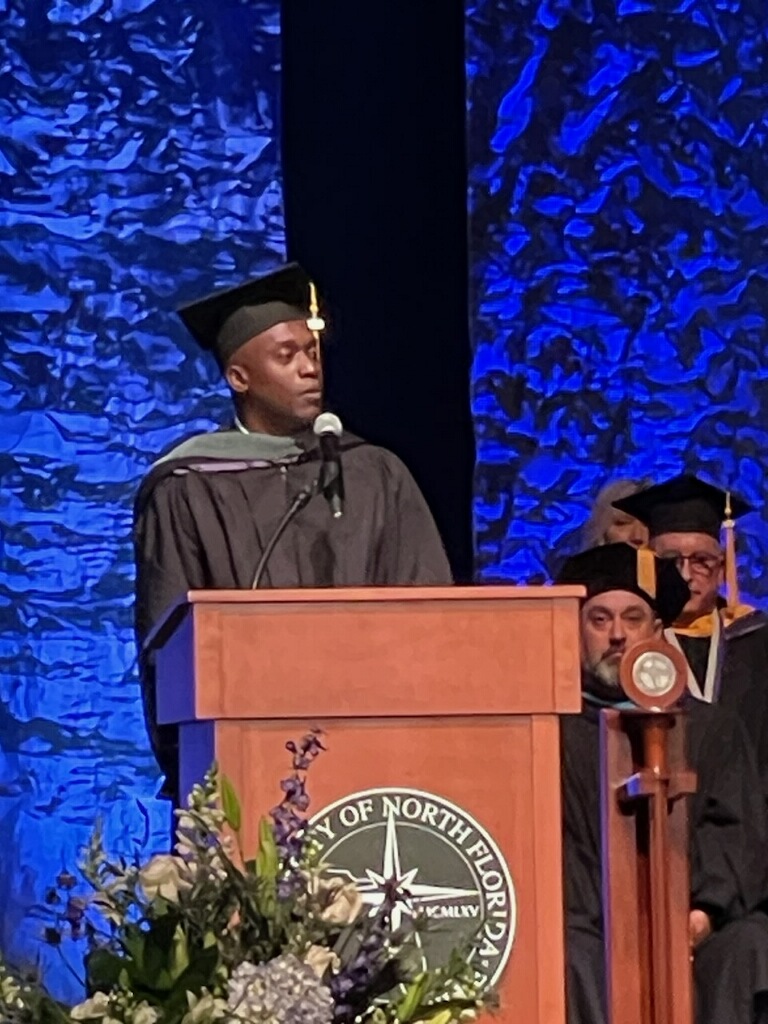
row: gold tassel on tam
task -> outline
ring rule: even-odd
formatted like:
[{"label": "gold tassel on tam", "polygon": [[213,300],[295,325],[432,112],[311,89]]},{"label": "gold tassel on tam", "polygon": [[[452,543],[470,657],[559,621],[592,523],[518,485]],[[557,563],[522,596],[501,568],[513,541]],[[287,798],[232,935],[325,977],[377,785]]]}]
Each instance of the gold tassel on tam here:
[{"label": "gold tassel on tam", "polygon": [[735,545],[735,523],[732,513],[730,491],[726,493],[725,510],[725,516],[722,526],[725,533],[725,570],[726,606],[722,613],[727,626],[734,621],[755,611],[754,607],[740,602],[737,563]]},{"label": "gold tassel on tam", "polygon": [[735,544],[735,523],[732,517],[732,513],[730,491],[726,491],[725,504],[725,518],[722,524],[725,535],[725,577],[727,609],[732,612],[739,604],[739,596]]},{"label": "gold tassel on tam", "polygon": [[319,333],[325,329],[325,321],[319,314],[319,307],[316,288],[314,282],[310,281],[309,285],[310,295],[309,303],[310,315],[306,322],[309,329],[314,334],[316,342],[320,343]]}]

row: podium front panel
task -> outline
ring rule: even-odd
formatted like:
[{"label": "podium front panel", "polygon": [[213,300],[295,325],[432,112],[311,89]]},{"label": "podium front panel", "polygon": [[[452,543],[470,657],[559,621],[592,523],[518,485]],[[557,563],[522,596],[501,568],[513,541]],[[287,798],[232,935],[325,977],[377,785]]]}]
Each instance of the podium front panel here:
[{"label": "podium front panel", "polygon": [[[307,783],[318,832],[326,829],[329,864],[346,840],[342,827],[376,830],[376,844],[387,827],[390,853],[397,844],[398,862],[425,902],[429,893],[454,894],[439,912],[444,918],[479,915],[482,943],[477,949],[479,971],[499,975],[500,1023],[565,1024],[558,714],[580,711],[578,608],[581,588],[480,587],[282,592],[198,592],[176,610],[154,636],[159,721],[180,724],[181,788],[188,791],[215,759],[241,794],[244,812],[243,838],[246,855],[255,852],[259,819],[281,800],[280,780],[291,773],[286,743],[316,726],[324,729],[328,749],[312,766]],[[437,844],[433,856],[413,838],[418,829]],[[472,884],[457,882],[459,861],[471,875]],[[373,876],[365,866],[361,884],[369,885]],[[369,868],[379,878],[386,864]]]},{"label": "podium front panel", "polygon": [[[481,716],[468,718],[389,718],[350,722],[344,720],[199,723],[182,729],[182,745],[188,748],[186,785],[214,756],[240,793],[245,794],[243,841],[246,854],[254,852],[258,837],[258,818],[281,801],[280,778],[290,774],[290,756],[285,749],[287,739],[298,739],[310,724],[323,728],[326,751],[312,764],[306,784],[311,799],[310,816],[354,794],[365,794],[367,806],[375,807],[379,790],[415,790],[423,797],[401,807],[410,818],[424,816],[434,798],[455,805],[482,826],[496,844],[508,868],[514,891],[514,933],[510,955],[497,986],[502,1005],[493,1018],[504,1024],[527,1020],[541,1024],[564,1024],[564,978],[559,759],[559,727],[555,717],[531,716],[497,717]],[[459,822],[445,827],[465,854],[486,850]],[[420,865],[417,882],[429,872],[429,865]],[[404,861],[403,870],[417,866]],[[493,941],[487,945],[494,959]]]}]

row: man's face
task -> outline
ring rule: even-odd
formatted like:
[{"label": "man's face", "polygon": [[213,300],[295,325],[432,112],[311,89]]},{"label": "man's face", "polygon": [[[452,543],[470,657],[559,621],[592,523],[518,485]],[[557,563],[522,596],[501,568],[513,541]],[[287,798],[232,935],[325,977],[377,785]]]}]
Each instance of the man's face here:
[{"label": "man's face", "polygon": [[304,321],[291,321],[278,324],[248,341],[235,352],[226,369],[226,379],[233,391],[242,397],[259,429],[272,433],[290,432],[311,422],[322,410],[323,378],[317,342]]},{"label": "man's face", "polygon": [[708,534],[683,532],[661,534],[653,539],[650,545],[659,558],[674,558],[682,576],[689,585],[691,596],[680,617],[690,619],[712,612],[716,606],[718,594],[723,582],[723,554],[720,544]]},{"label": "man's face", "polygon": [[635,643],[652,639],[661,634],[661,624],[648,604],[640,597],[629,592],[617,590],[600,594],[586,601],[581,610],[581,658],[583,667],[609,686],[619,688],[619,665],[624,651]]},{"label": "man's face", "polygon": [[639,520],[619,510],[613,510],[613,516],[605,531],[605,539],[607,544],[623,542],[639,549],[647,546],[649,541],[649,532],[647,527]]}]

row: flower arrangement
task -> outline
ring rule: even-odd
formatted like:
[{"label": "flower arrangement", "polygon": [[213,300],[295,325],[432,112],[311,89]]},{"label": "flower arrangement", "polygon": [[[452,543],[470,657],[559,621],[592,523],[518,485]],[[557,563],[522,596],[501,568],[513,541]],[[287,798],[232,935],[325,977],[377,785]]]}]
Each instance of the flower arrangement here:
[{"label": "flower arrangement", "polygon": [[185,809],[177,812],[175,852],[132,863],[107,857],[98,825],[79,865],[89,895],[78,895],[76,877],[63,872],[46,898],[56,919],[45,935],[49,942],[59,942],[64,929],[87,945],[84,962],[87,999],[70,1009],[51,999],[38,980],[21,977],[0,959],[0,1018],[4,1024],[227,1024],[445,1024],[472,1019],[484,1002],[463,951],[456,951],[447,964],[426,971],[415,947],[419,921],[409,931],[392,929],[392,910],[406,896],[392,882],[376,910],[364,914],[360,893],[321,863],[307,833],[306,771],[323,748],[318,732],[286,745],[293,759],[291,775],[282,782],[283,800],[260,825],[259,849],[253,860],[244,861],[238,840],[241,812],[234,791],[214,766],[201,785],[194,787]]}]

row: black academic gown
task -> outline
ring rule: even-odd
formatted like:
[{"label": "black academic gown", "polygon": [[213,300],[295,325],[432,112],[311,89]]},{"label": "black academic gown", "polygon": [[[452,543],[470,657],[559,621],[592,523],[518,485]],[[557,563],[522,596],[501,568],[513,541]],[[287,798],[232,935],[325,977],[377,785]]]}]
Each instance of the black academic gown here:
[{"label": "black academic gown", "polygon": [[[686,705],[688,761],[698,774],[698,790],[690,805],[691,908],[706,910],[713,921],[716,932],[697,949],[695,961],[696,1024],[763,1024],[760,1008],[768,990],[768,920],[760,910],[768,895],[768,830],[754,756],[740,720],[725,709],[690,700]],[[606,1021],[601,874],[599,743],[599,711],[588,704],[580,715],[563,719],[561,731],[568,1024],[602,1024]]]},{"label": "black academic gown", "polygon": [[[137,567],[136,630],[139,649],[168,608],[191,589],[250,589],[262,552],[297,492],[318,479],[322,461],[315,441],[305,439],[301,455],[275,463],[204,457],[167,458],[155,466],[142,483],[135,505],[135,550]],[[451,574],[444,548],[424,498],[404,464],[391,453],[345,433],[341,448],[345,501],[344,516],[335,520],[323,495],[318,493],[286,529],[268,563],[261,586],[273,588],[450,584]],[[173,796],[175,781],[176,738],[173,730],[156,726],[151,658],[140,658],[146,716],[158,762],[167,779],[166,792]]]},{"label": "black academic gown", "polygon": [[[742,720],[753,744],[763,784],[764,793],[768,799],[768,618],[763,612],[756,612],[735,621],[726,631],[724,654],[718,693],[718,703],[736,713]],[[680,645],[699,684],[703,688],[710,642],[706,637],[691,638],[678,634]]]}]

